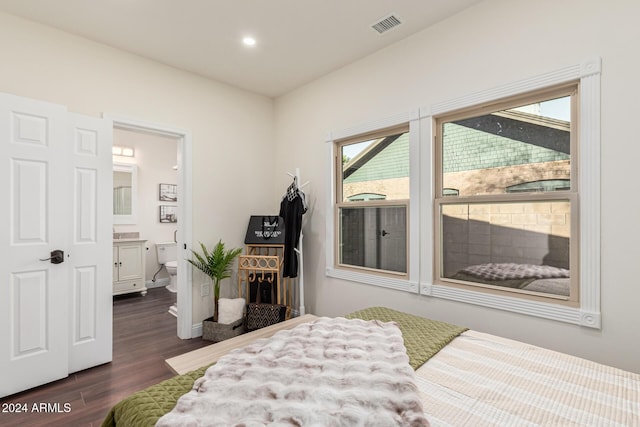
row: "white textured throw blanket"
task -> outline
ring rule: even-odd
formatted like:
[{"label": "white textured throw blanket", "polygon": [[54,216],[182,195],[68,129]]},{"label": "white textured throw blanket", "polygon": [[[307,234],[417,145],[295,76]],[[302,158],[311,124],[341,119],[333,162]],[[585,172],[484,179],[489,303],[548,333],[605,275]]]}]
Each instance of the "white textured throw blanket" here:
[{"label": "white textured throw blanket", "polygon": [[201,426],[248,427],[268,425],[281,426],[315,426],[320,427],[345,426],[430,426],[423,414],[421,400],[415,385],[415,373],[409,365],[401,333],[395,323],[338,318],[320,318],[312,322],[300,325],[293,329],[279,332],[269,339],[261,339],[243,348],[232,351],[207,370],[204,376],[196,381],[192,390],[180,398],[175,408],[158,421],[157,426]]}]

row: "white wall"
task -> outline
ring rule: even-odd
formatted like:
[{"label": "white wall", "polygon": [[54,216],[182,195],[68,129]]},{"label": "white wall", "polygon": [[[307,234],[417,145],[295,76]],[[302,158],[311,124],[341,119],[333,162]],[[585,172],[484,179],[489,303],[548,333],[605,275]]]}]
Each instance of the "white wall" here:
[{"label": "white wall", "polygon": [[[366,306],[383,305],[540,345],[640,373],[640,341],[638,337],[640,290],[636,268],[639,256],[640,229],[637,225],[640,200],[636,197],[633,173],[640,157],[636,124],[640,92],[637,77],[640,61],[638,54],[640,1],[542,0],[537,1],[487,0],[429,29],[341,69],[276,100],[276,171],[300,167],[304,180],[311,180],[306,192],[315,206],[304,229],[305,273],[307,311],[322,315],[340,315]],[[480,307],[329,278],[325,275],[325,210],[328,182],[325,139],[328,133],[520,80],[579,63],[592,56],[602,57],[602,325],[602,330],[597,330]],[[274,195],[280,195],[290,180],[286,176],[276,175]]]},{"label": "white wall", "polygon": [[[264,165],[273,161],[273,103],[271,99],[208,80],[149,60],[0,12],[0,51],[3,57],[0,73],[0,91],[64,105],[71,111],[96,116],[106,112],[191,131],[193,136],[193,217],[183,219],[193,223],[193,246],[199,241],[212,245],[221,238],[231,246],[242,246],[249,213],[260,211],[269,203],[271,184],[264,178]],[[211,297],[200,298],[200,284],[207,279],[194,273],[193,294],[193,320],[195,324],[208,316],[212,308]]]},{"label": "white wall", "polygon": [[[311,207],[305,222],[305,277],[308,311],[323,315],[339,315],[365,306],[384,305],[537,344],[634,371],[640,373],[640,342],[637,338],[639,287],[636,280],[640,229],[636,227],[640,202],[634,195],[634,172],[640,154],[635,127],[639,90],[635,80],[640,63],[638,53],[640,3],[635,0],[542,0],[536,1],[488,0],[423,32],[324,77],[277,100],[274,112],[273,101],[34,23],[0,13],[0,51],[4,52],[0,75],[0,91],[66,105],[72,111],[95,116],[108,112],[193,131],[193,216],[194,244],[201,241],[211,244],[222,238],[230,245],[241,246],[249,214],[277,209],[277,202],[291,180],[284,172],[300,167]],[[333,279],[325,278],[325,200],[328,184],[325,140],[327,133],[579,63],[592,55],[602,56],[602,331]],[[210,299],[198,297],[202,276],[194,273],[194,323],[208,316]]]}]

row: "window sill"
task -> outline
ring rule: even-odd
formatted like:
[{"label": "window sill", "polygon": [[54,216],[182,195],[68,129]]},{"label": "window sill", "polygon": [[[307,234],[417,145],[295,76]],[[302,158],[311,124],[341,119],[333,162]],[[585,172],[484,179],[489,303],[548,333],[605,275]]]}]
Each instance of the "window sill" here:
[{"label": "window sill", "polygon": [[424,295],[467,303],[537,317],[598,329],[601,329],[601,312],[591,312],[577,308],[569,307],[557,304],[541,302],[506,296],[497,295],[440,285],[435,285],[428,283],[420,283],[420,293]]},{"label": "window sill", "polygon": [[414,293],[418,293],[418,282],[402,279],[379,275],[358,272],[333,268],[327,268],[326,272],[326,276],[371,285],[410,292]]}]

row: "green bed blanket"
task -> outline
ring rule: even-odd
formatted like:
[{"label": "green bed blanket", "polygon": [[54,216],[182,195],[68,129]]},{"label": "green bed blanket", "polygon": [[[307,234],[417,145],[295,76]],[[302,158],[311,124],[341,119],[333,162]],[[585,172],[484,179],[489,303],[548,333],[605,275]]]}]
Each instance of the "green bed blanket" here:
[{"label": "green bed blanket", "polygon": [[[153,426],[161,416],[172,410],[180,396],[188,392],[191,388],[195,380],[203,375],[208,366],[199,369],[186,374],[177,376],[140,391],[128,397],[114,406],[109,413],[103,423],[101,427],[142,427]],[[397,323],[402,332],[405,346],[412,368],[416,369],[424,363],[452,340],[467,329],[458,326],[413,315],[382,307],[373,307],[351,313],[345,318],[356,318],[367,320],[393,321]]]}]

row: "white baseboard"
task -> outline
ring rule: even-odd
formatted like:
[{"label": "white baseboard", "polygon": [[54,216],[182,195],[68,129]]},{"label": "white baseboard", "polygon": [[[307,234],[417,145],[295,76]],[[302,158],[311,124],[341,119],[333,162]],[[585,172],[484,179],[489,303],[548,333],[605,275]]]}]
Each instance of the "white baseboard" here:
[{"label": "white baseboard", "polygon": [[191,337],[194,338],[201,337],[203,334],[202,322],[197,324],[193,324],[192,326]]},{"label": "white baseboard", "polygon": [[150,280],[145,281],[145,284],[146,288],[155,288],[164,287],[168,286],[170,282],[170,278],[159,278],[154,282]]}]

